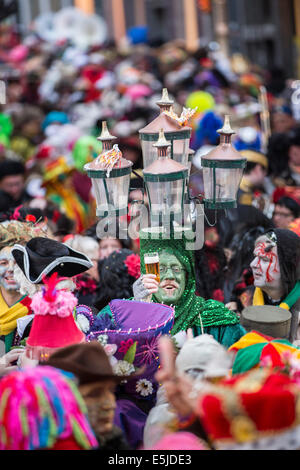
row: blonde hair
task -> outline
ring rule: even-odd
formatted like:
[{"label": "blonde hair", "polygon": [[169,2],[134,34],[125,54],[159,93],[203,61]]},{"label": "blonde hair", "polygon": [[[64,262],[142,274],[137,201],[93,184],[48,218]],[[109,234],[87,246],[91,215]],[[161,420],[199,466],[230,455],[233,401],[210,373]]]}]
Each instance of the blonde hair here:
[{"label": "blonde hair", "polygon": [[78,251],[86,255],[88,258],[93,259],[98,258],[98,254],[99,246],[97,241],[93,238],[88,236],[84,236],[76,234],[71,238],[66,241],[65,244],[76,251]]}]

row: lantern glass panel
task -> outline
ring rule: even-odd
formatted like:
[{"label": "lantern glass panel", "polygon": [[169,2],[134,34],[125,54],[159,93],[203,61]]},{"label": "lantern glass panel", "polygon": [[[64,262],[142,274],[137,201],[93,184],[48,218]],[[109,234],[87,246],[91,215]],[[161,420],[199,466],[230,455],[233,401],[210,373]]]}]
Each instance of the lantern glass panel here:
[{"label": "lantern glass panel", "polygon": [[178,180],[159,182],[147,182],[148,189],[151,203],[151,214],[159,214],[157,213],[167,214],[171,211],[175,213],[181,213],[182,209],[182,201],[184,184],[182,179]]},{"label": "lantern glass panel", "polygon": [[190,139],[183,139],[179,140],[174,140],[173,143],[173,154],[172,159],[180,163],[184,166],[188,167],[188,163],[189,149]]},{"label": "lantern glass panel", "polygon": [[236,200],[236,196],[241,180],[243,173],[243,168],[211,168],[203,167],[204,192],[204,196],[205,200],[212,202],[230,202],[234,203]]},{"label": "lantern glass panel", "polygon": [[144,168],[146,168],[152,164],[157,158],[157,150],[153,145],[153,141],[151,141],[141,140],[141,144],[143,156],[143,162]]},{"label": "lantern glass panel", "polygon": [[97,205],[97,212],[105,212],[112,209],[117,211],[127,209],[129,188],[130,180],[130,174],[118,177],[110,178],[92,178],[92,182]]},{"label": "lantern glass panel", "polygon": [[[190,140],[189,138],[182,139],[170,140],[171,144],[172,144],[168,154],[172,159],[178,162],[187,167],[188,165],[188,156]],[[152,164],[158,157],[157,153],[157,149],[153,145],[153,140],[145,140],[141,139],[141,144],[143,156],[143,160],[144,168],[146,168]],[[169,140],[167,134],[165,134],[166,139]]]}]

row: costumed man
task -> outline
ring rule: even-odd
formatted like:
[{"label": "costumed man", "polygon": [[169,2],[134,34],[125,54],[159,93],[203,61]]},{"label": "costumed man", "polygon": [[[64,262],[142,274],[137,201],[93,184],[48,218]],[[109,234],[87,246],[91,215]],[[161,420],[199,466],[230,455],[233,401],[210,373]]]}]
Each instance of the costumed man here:
[{"label": "costumed man", "polygon": [[[186,244],[191,241],[183,234],[181,239],[164,238],[159,234],[152,235],[145,229],[140,231],[140,251],[142,276],[135,283],[133,287],[135,300],[144,300],[151,295],[153,302],[175,306],[175,322],[170,334],[175,335],[192,327],[194,336],[204,333],[212,335],[217,341],[227,348],[245,334],[246,330],[240,325],[238,315],[226,308],[224,304],[212,299],[206,300],[196,294],[196,288],[194,258],[194,251],[186,249]],[[144,254],[157,252],[159,256],[160,282],[158,282],[154,274],[146,274]]]},{"label": "costumed man", "polygon": [[[72,278],[77,275],[82,273],[93,267],[92,261],[84,254],[76,251],[64,244],[55,240],[42,237],[35,237],[28,242],[25,246],[19,244],[15,244],[12,249],[12,255],[16,263],[14,274],[15,279],[19,282],[20,288],[20,292],[24,295],[28,295],[32,298],[42,287],[44,278],[49,277],[55,273],[62,278],[56,288],[72,291],[77,287]],[[26,339],[29,335],[32,325],[34,319],[31,317],[28,324],[23,323],[23,328],[20,328],[20,335],[22,340]],[[78,324],[80,306],[76,306],[74,316]]]},{"label": "costumed man", "polygon": [[255,243],[254,254],[254,258],[250,265],[253,273],[255,289],[253,299],[253,306],[259,306],[268,305],[277,306],[290,311],[292,316],[289,336],[288,340],[295,344],[300,340],[299,314],[300,310],[300,285],[299,272],[300,250],[300,237],[289,229],[276,229],[275,228],[268,231],[257,239]]},{"label": "costumed man", "polygon": [[49,366],[73,373],[77,379],[79,391],[85,402],[87,409],[90,422],[99,444],[99,450],[104,451],[131,450],[127,443],[121,430],[114,425],[114,418],[116,407],[115,387],[124,380],[124,377],[116,375],[113,370],[109,357],[104,348],[99,342],[95,341],[89,342],[77,343],[58,350],[54,352],[45,364]]},{"label": "costumed man", "polygon": [[11,347],[19,344],[18,324],[30,317],[31,311],[31,300],[27,295],[20,292],[20,284],[14,277],[14,273],[15,261],[12,254],[12,247],[17,243],[21,246],[25,245],[30,239],[38,235],[42,231],[38,228],[29,223],[23,223],[16,221],[8,221],[0,224],[0,357],[10,351]]}]

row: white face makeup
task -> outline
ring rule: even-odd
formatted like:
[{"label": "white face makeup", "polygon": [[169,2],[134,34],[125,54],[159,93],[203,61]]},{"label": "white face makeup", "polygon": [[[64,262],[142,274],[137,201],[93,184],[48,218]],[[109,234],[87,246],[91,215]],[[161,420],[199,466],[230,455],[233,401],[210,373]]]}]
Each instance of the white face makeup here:
[{"label": "white face makeup", "polygon": [[5,247],[0,252],[0,286],[6,290],[10,290],[15,291],[19,289],[19,284],[14,277],[14,273],[15,261],[11,253],[12,249],[11,247]]},{"label": "white face makeup", "polygon": [[281,289],[281,276],[279,262],[278,257],[277,246],[270,241],[266,236],[261,236],[256,242],[254,252],[254,258],[250,266],[252,270],[254,278],[254,285],[261,288],[266,287],[274,289]]}]

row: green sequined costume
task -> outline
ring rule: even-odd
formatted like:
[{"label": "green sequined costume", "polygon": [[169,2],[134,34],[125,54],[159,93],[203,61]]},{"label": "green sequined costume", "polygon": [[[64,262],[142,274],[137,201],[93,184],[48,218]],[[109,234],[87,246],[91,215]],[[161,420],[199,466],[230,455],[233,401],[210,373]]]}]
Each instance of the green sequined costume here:
[{"label": "green sequined costume", "polygon": [[[200,335],[202,332],[212,335],[216,340],[227,348],[240,339],[247,331],[239,324],[239,319],[235,313],[226,308],[224,304],[215,300],[205,300],[201,297],[196,295],[196,288],[194,264],[194,251],[185,249],[185,243],[192,240],[184,236],[180,239],[176,239],[172,238],[164,239],[161,233],[151,234],[148,229],[142,229],[140,235],[141,274],[145,274],[144,255],[146,253],[156,252],[160,253],[164,251],[176,256],[186,271],[186,288],[179,302],[175,307],[175,322],[171,334],[174,335],[180,331],[185,331],[189,328],[193,328],[194,336]],[[157,301],[155,294],[152,300]]]}]

